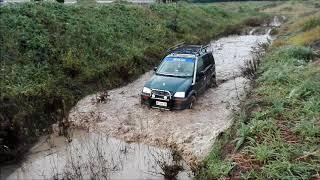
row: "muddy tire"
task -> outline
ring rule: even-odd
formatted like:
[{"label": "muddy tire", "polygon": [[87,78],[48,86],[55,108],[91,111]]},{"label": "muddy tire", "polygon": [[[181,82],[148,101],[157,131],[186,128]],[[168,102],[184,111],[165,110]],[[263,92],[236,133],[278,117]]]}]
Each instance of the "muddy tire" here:
[{"label": "muddy tire", "polygon": [[196,98],[194,94],[193,96],[192,94],[191,99],[188,109],[192,109],[196,101]]},{"label": "muddy tire", "polygon": [[214,88],[218,86],[217,85],[216,76],[215,75],[211,78],[210,83],[210,88]]}]

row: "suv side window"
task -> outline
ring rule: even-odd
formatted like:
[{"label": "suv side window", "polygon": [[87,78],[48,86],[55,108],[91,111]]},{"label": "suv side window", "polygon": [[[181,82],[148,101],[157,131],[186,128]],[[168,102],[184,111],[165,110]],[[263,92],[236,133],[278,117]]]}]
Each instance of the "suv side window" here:
[{"label": "suv side window", "polygon": [[205,69],[204,63],[204,59],[201,57],[198,58],[197,67],[197,74]]},{"label": "suv side window", "polygon": [[209,55],[209,60],[211,64],[215,64],[215,61],[212,53],[207,54]]}]

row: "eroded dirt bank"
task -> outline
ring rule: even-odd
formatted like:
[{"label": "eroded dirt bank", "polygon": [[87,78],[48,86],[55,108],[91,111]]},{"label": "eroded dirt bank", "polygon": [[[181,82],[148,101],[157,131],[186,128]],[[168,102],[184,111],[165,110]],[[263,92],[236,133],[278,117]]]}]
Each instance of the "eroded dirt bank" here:
[{"label": "eroded dirt bank", "polygon": [[213,50],[216,63],[217,78],[220,83],[218,87],[210,89],[203,95],[199,97],[193,110],[173,111],[161,111],[153,109],[149,109],[140,105],[140,93],[145,82],[149,79],[153,72],[148,72],[132,83],[120,88],[108,91],[109,97],[108,102],[97,104],[92,102],[96,95],[90,95],[81,100],[72,111],[69,118],[76,126],[87,129],[90,131],[102,131],[110,136],[130,142],[138,142],[146,144],[164,147],[171,144],[177,144],[178,148],[182,153],[187,162],[192,163],[196,160],[201,160],[209,151],[217,135],[230,126],[232,118],[232,113],[246,93],[246,91],[249,87],[249,80],[241,76],[241,67],[244,67],[246,61],[252,58],[252,48],[256,47],[261,43],[266,43],[270,37],[267,35],[249,35],[245,36],[232,36],[220,39],[210,43]]}]

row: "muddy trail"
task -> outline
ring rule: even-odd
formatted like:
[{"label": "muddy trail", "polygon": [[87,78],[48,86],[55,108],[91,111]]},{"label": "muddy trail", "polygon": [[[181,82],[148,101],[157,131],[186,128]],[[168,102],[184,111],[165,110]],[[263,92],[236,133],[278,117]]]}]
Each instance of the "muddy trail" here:
[{"label": "muddy trail", "polygon": [[254,58],[253,50],[257,49],[262,44],[269,43],[273,39],[270,35],[270,27],[264,27],[263,34],[232,36],[221,38],[210,43],[216,63],[218,87],[209,89],[202,95],[198,97],[193,109],[178,111],[164,111],[148,108],[140,105],[140,94],[145,82],[153,75],[153,71],[147,72],[138,79],[126,86],[108,91],[108,99],[102,103],[97,103],[96,99],[99,93],[88,96],[79,101],[69,114],[69,120],[78,130],[73,134],[71,143],[66,142],[63,137],[50,136],[42,138],[30,151],[25,161],[18,165],[12,165],[1,168],[0,178],[15,179],[54,178],[59,179],[67,177],[71,178],[81,178],[102,177],[114,179],[160,179],[174,177],[181,179],[192,178],[192,173],[189,167],[194,165],[208,155],[217,136],[232,124],[232,116],[250,88],[250,80],[242,75],[242,70],[246,65],[248,61]]},{"label": "muddy trail", "polygon": [[251,35],[249,36],[233,36],[220,39],[211,43],[216,63],[216,67],[218,87],[209,89],[202,95],[198,98],[194,108],[181,111],[162,111],[155,109],[150,109],[140,105],[140,94],[145,82],[152,76],[153,72],[148,72],[135,81],[123,87],[109,91],[108,92],[109,97],[105,103],[95,103],[95,99],[97,95],[90,95],[81,100],[71,112],[69,118],[77,127],[84,128],[90,131],[102,131],[109,136],[121,139],[127,142],[137,142],[154,146],[167,147],[175,143],[187,162],[193,163],[207,155],[217,135],[229,127],[232,121],[232,112],[236,110],[237,106],[244,97],[249,86],[249,80],[241,76],[241,70],[245,65],[246,61],[252,59],[252,48],[257,47],[259,44],[268,42],[268,35]]}]

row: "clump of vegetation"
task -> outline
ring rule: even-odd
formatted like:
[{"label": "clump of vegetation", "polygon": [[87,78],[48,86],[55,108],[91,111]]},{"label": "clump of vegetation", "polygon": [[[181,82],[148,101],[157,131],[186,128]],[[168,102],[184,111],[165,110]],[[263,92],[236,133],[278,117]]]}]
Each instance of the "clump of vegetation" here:
[{"label": "clump of vegetation", "polygon": [[6,154],[14,149],[18,149],[22,142],[27,142],[26,137],[35,137],[48,132],[47,128],[53,123],[61,119],[76,102],[87,94],[116,87],[129,82],[148,70],[160,61],[165,49],[181,41],[196,43],[208,41],[226,31],[231,24],[242,24],[247,17],[261,16],[248,7],[247,11],[241,12],[234,11],[213,5],[171,4],[167,5],[155,4],[148,6],[127,5],[119,3],[106,6],[93,4],[89,6],[83,4],[67,6],[59,3],[38,2],[1,6],[0,22],[1,88],[0,107],[16,107],[13,109],[1,108],[0,113],[1,126],[0,131],[6,133],[1,133],[1,147],[5,147],[6,151],[1,151],[1,157],[7,157]]},{"label": "clump of vegetation", "polygon": [[320,26],[320,19],[315,17],[311,17],[311,18],[304,22],[303,25],[302,29],[303,31],[307,31],[312,29],[318,26]]},{"label": "clump of vegetation", "polygon": [[[299,28],[295,28],[297,23],[292,23],[284,29],[280,30],[280,37],[263,58],[261,64],[255,86],[247,101],[243,103],[241,111],[235,115],[235,122],[231,128],[225,133],[221,137],[216,143],[213,150],[205,162],[204,168],[199,169],[197,179],[206,179],[206,177],[218,178],[265,179],[319,179],[320,155],[319,147],[320,141],[320,70],[319,59],[314,52],[320,49],[312,49],[309,45],[320,40],[320,36],[315,33],[318,31],[319,26],[315,25],[320,19],[313,16],[311,19],[304,17],[307,21]],[[298,38],[302,38],[304,43],[298,42]],[[305,35],[311,31],[310,38]]]},{"label": "clump of vegetation", "polygon": [[[320,113],[319,109],[320,95],[320,65],[315,66],[311,61],[312,54],[305,54],[306,49],[298,47],[290,47],[273,51],[266,56],[262,62],[266,62],[262,68],[264,72],[258,80],[258,86],[249,97],[250,102],[243,105],[242,111],[236,116],[235,123],[226,134],[219,141],[218,149],[214,150],[206,162],[206,168],[199,173],[198,178],[207,176],[216,177],[231,177],[261,179],[269,178],[273,179],[296,178],[309,179],[315,177],[319,174],[320,154],[318,147],[320,136]],[[220,155],[226,152],[225,146],[231,146],[232,150],[225,156]],[[229,168],[224,170],[220,169],[229,163]],[[237,129],[236,133],[232,129]]]},{"label": "clump of vegetation", "polygon": [[317,28],[313,28],[307,31],[292,37],[290,39],[289,43],[295,45],[309,45],[313,43],[314,42],[319,39],[320,35],[320,26],[315,27]]},{"label": "clump of vegetation", "polygon": [[292,22],[284,25],[278,32],[284,38],[277,39],[274,43],[275,46],[291,45],[300,46],[309,46],[313,44],[315,42],[319,40],[320,35],[320,31],[319,12],[317,12],[306,17],[298,19],[296,19]]},{"label": "clump of vegetation", "polygon": [[[166,179],[170,179],[174,180],[177,179],[177,175],[182,171],[184,170],[184,162],[181,153],[178,149],[176,144],[171,144],[170,146],[169,144],[170,150],[168,153],[169,154],[152,154],[153,157],[157,166],[161,169],[162,172],[155,174],[160,174]],[[154,174],[156,172],[155,170]]]}]

